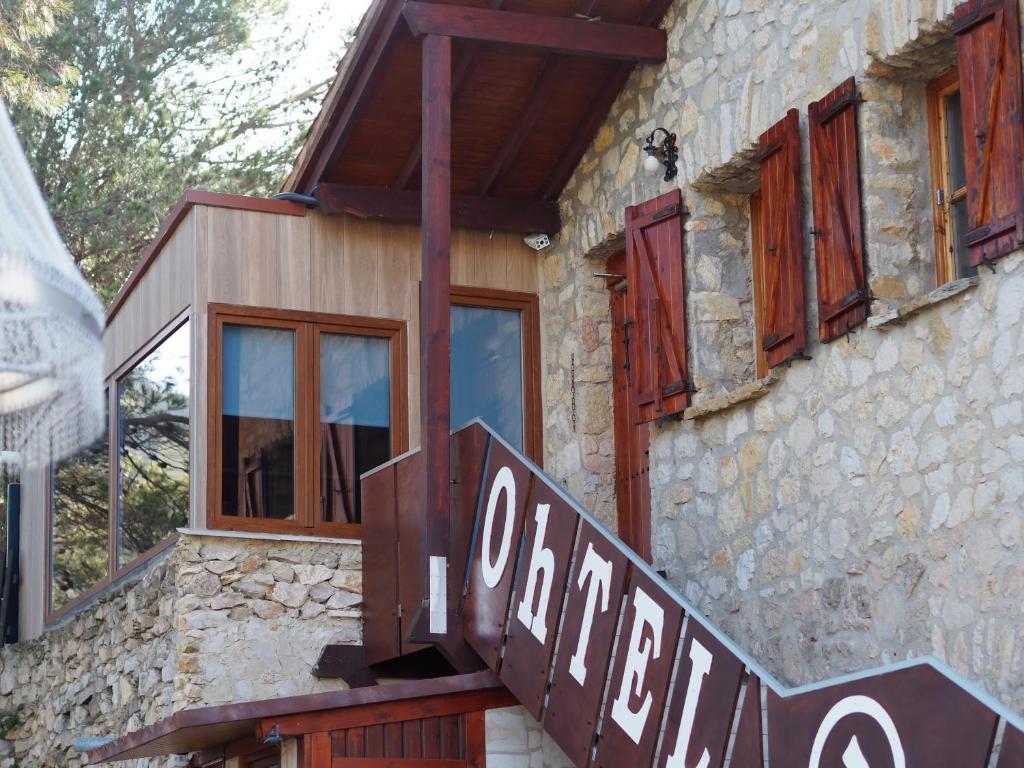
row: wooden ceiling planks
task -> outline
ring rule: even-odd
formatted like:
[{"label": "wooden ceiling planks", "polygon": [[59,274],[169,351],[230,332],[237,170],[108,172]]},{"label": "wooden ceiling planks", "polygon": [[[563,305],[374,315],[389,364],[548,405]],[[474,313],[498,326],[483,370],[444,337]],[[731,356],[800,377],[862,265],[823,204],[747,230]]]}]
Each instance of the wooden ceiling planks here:
[{"label": "wooden ceiling planks", "polygon": [[[454,46],[452,183],[455,194],[486,194],[514,199],[555,200],[593,138],[634,65],[633,62],[556,53],[525,46],[457,39]],[[285,189],[309,193],[320,181],[386,189],[418,189],[421,136],[420,93],[421,45],[403,18],[390,27],[395,14],[401,15],[402,0],[380,0],[363,34],[367,39],[342,75],[353,82],[333,90],[310,134],[315,146],[305,149]],[[599,23],[655,27],[668,8],[667,0],[429,0],[435,4],[576,20],[577,13],[601,18]]]}]

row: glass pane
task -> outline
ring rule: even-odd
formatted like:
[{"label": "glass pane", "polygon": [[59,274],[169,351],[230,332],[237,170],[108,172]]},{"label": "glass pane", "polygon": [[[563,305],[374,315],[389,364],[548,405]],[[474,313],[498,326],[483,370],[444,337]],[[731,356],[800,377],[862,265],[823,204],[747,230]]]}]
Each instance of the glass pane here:
[{"label": "glass pane", "polygon": [[385,338],[322,333],[320,339],[321,520],[327,522],[359,523],[361,519],[359,475],[389,460],[391,455],[390,341]]},{"label": "glass pane", "polygon": [[123,566],[161,541],[175,530],[188,523],[189,491],[190,326],[186,322],[118,382],[119,422],[119,446],[118,568]]},{"label": "glass pane", "polygon": [[968,229],[967,199],[965,196],[951,205],[951,215],[953,230],[952,247],[958,278],[972,276],[977,273],[977,267],[970,266],[966,237]]},{"label": "glass pane", "polygon": [[106,429],[100,439],[74,456],[59,463],[54,472],[52,521],[50,602],[51,610],[56,610],[97,584],[108,575],[110,458],[109,453],[109,436]]},{"label": "glass pane", "polygon": [[295,519],[295,335],[293,330],[232,325],[225,325],[223,331],[221,427],[222,455],[222,514],[250,518],[277,519]]},{"label": "glass pane", "polygon": [[949,195],[966,186],[966,176],[964,138],[960,92],[958,91],[947,96],[945,100],[947,139],[947,150],[950,178]]},{"label": "glass pane", "polygon": [[512,445],[522,451],[524,422],[522,355],[522,317],[518,310],[452,305],[451,310],[451,422],[454,429],[475,418],[480,418]]}]

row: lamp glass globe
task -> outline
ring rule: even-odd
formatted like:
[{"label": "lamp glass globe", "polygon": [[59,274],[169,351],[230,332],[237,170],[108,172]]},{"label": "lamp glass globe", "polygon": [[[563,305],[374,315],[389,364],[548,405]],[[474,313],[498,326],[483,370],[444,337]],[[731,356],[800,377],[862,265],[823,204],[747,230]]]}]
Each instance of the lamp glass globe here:
[{"label": "lamp glass globe", "polygon": [[655,173],[660,169],[661,163],[659,159],[654,155],[648,155],[644,160],[643,165],[645,170],[649,173]]}]

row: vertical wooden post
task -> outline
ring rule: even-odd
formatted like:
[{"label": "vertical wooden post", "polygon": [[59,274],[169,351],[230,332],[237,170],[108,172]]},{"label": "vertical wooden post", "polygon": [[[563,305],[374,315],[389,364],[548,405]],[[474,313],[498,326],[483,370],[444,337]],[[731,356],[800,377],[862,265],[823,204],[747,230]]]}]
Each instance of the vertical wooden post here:
[{"label": "vertical wooden post", "polygon": [[421,444],[423,452],[426,560],[422,565],[430,603],[430,632],[443,634],[447,629],[445,612],[450,516],[450,328],[451,150],[452,43],[450,36],[427,35],[423,42],[422,138],[422,184],[420,336],[421,388]]}]

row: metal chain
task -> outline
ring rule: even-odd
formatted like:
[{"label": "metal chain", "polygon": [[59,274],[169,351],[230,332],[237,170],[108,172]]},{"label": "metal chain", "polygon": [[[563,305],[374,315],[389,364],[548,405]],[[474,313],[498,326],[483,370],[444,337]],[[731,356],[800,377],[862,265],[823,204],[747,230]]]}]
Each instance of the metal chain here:
[{"label": "metal chain", "polygon": [[577,416],[576,393],[575,357],[573,352],[571,355],[571,368],[570,372],[571,376],[570,382],[571,402],[571,416],[572,430],[575,435],[577,428]]}]

